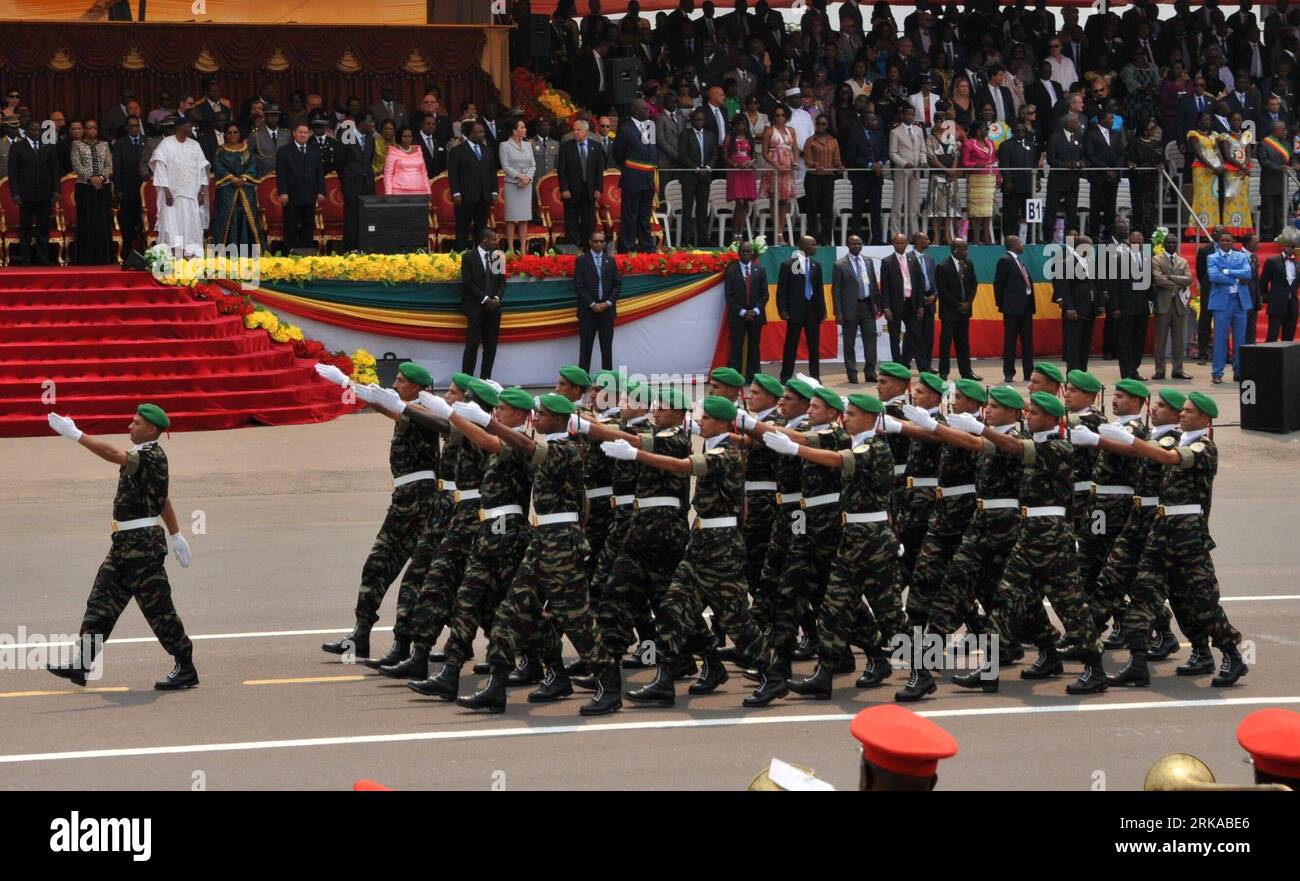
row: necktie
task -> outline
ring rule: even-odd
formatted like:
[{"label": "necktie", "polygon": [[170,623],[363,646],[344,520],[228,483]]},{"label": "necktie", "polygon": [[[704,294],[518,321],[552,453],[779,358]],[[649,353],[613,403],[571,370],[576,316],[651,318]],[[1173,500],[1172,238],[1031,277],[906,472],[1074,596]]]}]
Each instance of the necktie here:
[{"label": "necktie", "polygon": [[131,144],[134,146],[139,146],[139,139],[135,137],[131,137]]},{"label": "necktie", "polygon": [[582,178],[585,182],[587,179],[587,146],[585,141],[579,143],[580,162],[582,173]]},{"label": "necktie", "polygon": [[1018,256],[1013,255],[1013,260],[1015,261],[1024,281],[1026,287],[1026,291],[1032,293],[1032,287],[1026,268],[1020,260]]},{"label": "necktie", "polygon": [[748,305],[752,304],[752,297],[750,281],[751,279],[751,269],[750,264],[742,264],[742,269],[744,277],[746,292],[746,304]]},{"label": "necktie", "polygon": [[858,299],[863,302],[867,297],[866,284],[863,277],[863,269],[860,257],[854,256],[853,261],[858,281],[859,293]]},{"label": "necktie", "polygon": [[305,156],[306,154],[306,148],[305,144],[301,144],[303,145],[299,145],[300,149],[300,153]]},{"label": "necktie", "polygon": [[921,96],[924,103],[924,118],[926,127],[931,127],[931,104],[928,96]]},{"label": "necktie", "polygon": [[477,161],[481,161],[481,152],[477,144],[471,141],[471,147],[475,155]]},{"label": "necktie", "polygon": [[811,283],[811,264],[807,261],[805,261],[805,301],[811,301],[813,295],[813,291]]},{"label": "necktie", "polygon": [[601,270],[602,262],[600,256],[593,253],[593,258],[597,280],[597,300],[603,300],[603,288],[601,276]]},{"label": "necktie", "polygon": [[697,140],[699,145],[700,157],[700,166],[704,166],[704,157],[703,134],[702,130],[697,131]]},{"label": "necktie", "polygon": [[963,268],[961,263],[954,259],[954,265],[957,270],[959,285],[959,291],[961,295],[961,299],[964,300],[964,283]]},{"label": "necktie", "polygon": [[926,259],[922,256],[918,258],[925,285],[925,291],[928,295],[930,288],[930,282],[928,274],[927,263]]}]

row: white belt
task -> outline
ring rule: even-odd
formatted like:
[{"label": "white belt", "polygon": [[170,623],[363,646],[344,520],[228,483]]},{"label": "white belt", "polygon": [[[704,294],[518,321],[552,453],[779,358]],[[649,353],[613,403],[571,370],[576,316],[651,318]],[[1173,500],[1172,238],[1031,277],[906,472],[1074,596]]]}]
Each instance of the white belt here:
[{"label": "white belt", "polygon": [[457,492],[457,487],[454,481],[450,480],[438,479],[438,489],[444,491]]},{"label": "white belt", "polygon": [[1159,504],[1159,497],[1143,496],[1135,496],[1134,502],[1136,507],[1152,507]]},{"label": "white belt", "polygon": [[543,514],[536,514],[531,519],[532,526],[544,526],[565,523],[578,523],[580,520],[579,514],[575,512],[559,512],[561,513]]},{"label": "white belt", "polygon": [[152,527],[156,526],[161,527],[165,526],[160,516],[155,516],[122,521],[111,520],[113,534],[114,533]]},{"label": "white belt", "polygon": [[635,494],[631,494],[627,495],[613,495],[613,503],[618,506],[623,506],[632,504],[635,500]]},{"label": "white belt", "polygon": [[977,508],[984,510],[1001,509],[1010,509],[1019,508],[1019,500],[1016,498],[995,498],[989,499],[979,498],[977,501]]},{"label": "white belt", "polygon": [[519,505],[505,505],[489,509],[480,509],[479,516],[480,521],[486,521],[509,515],[523,515],[523,508]]},{"label": "white belt", "polygon": [[394,489],[414,482],[425,480],[437,480],[436,476],[433,470],[423,470],[402,475],[393,479]]},{"label": "white belt", "polygon": [[745,481],[744,488],[746,492],[770,491],[773,492],[777,491],[777,485],[776,481]]},{"label": "white belt", "polygon": [[839,502],[840,498],[840,493],[836,492],[810,497],[806,497],[801,500],[801,507],[806,508],[816,507]]},{"label": "white belt", "polygon": [[777,497],[777,503],[780,505],[801,503],[802,499],[801,493],[782,493],[778,492]]},{"label": "white belt", "polygon": [[585,498],[592,499],[605,497],[613,495],[613,486],[604,486],[585,490]]},{"label": "white belt", "polygon": [[908,488],[926,488],[939,486],[938,479],[933,477],[909,477],[907,483]]},{"label": "white belt", "polygon": [[1197,504],[1189,504],[1185,505],[1170,505],[1172,506],[1159,505],[1157,509],[1158,516],[1164,517],[1182,515],[1201,515],[1203,512],[1201,505]]},{"label": "white belt", "polygon": [[1097,495],[1133,495],[1134,491],[1133,487],[1120,485],[1099,485],[1094,483],[1092,486],[1092,492]]},{"label": "white belt", "polygon": [[1074,483],[1074,492],[1090,492],[1093,485],[1091,481],[1078,481]]},{"label": "white belt", "polygon": [[464,490],[458,490],[454,492],[454,499],[456,503],[469,500],[476,500],[480,498],[480,489],[466,489]]},{"label": "white belt", "polygon": [[1058,516],[1062,517],[1066,516],[1066,509],[1062,506],[1040,506],[1036,507],[1021,507],[1021,511],[1022,517],[1041,517]]},{"label": "white belt", "polygon": [[681,500],[675,497],[650,497],[648,498],[635,498],[634,505],[638,510],[644,509],[664,507],[681,508]]},{"label": "white belt", "polygon": [[905,473],[906,469],[906,464],[895,464],[893,472],[895,476],[901,476]]},{"label": "white belt", "polygon": [[723,516],[725,517],[705,518],[697,518],[694,522],[696,529],[704,529],[734,527],[738,525],[738,518],[734,516]]},{"label": "white belt", "polygon": [[883,522],[888,520],[888,513],[883,511],[875,512],[845,513],[843,516],[843,523],[847,524],[856,523],[864,523]]},{"label": "white belt", "polygon": [[974,493],[976,489],[975,484],[967,484],[948,487],[939,487],[938,498],[945,498],[965,495]]}]

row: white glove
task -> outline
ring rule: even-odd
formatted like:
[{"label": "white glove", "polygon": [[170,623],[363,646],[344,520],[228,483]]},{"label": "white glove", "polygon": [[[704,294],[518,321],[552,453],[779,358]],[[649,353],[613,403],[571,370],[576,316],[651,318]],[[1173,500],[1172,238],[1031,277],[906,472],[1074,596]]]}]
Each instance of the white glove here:
[{"label": "white glove", "polygon": [[315,366],[316,373],[322,378],[341,387],[346,387],[350,381],[348,377],[338,368],[331,364],[317,363]]},{"label": "white glove", "polygon": [[418,396],[419,405],[437,417],[445,420],[450,418],[452,411],[452,406],[442,397],[428,391],[421,391]]},{"label": "white glove", "polygon": [[400,414],[405,411],[406,403],[400,396],[396,390],[389,388],[379,388],[376,392],[376,400],[373,402],[378,406],[388,411]]},{"label": "white glove", "polygon": [[477,403],[460,401],[452,405],[453,411],[467,421],[485,428],[490,424],[491,415],[482,409]]},{"label": "white glove", "polygon": [[972,414],[966,413],[955,413],[948,416],[947,425],[952,428],[974,435],[979,435],[983,433],[985,429],[985,425],[976,417]]},{"label": "white glove", "polygon": [[633,446],[623,439],[613,441],[601,442],[601,449],[604,454],[612,458],[623,460],[631,461],[636,459],[638,448]]},{"label": "white glove", "polygon": [[[1126,445],[1132,445],[1136,438],[1121,426],[1107,423],[1100,426],[1098,434],[1099,437]],[[1071,433],[1073,437],[1074,430]]]},{"label": "white glove", "polygon": [[902,422],[887,414],[882,416],[884,431],[888,434],[898,434],[902,432],[903,426]]},{"label": "white glove", "polygon": [[1076,446],[1097,446],[1101,436],[1084,426],[1079,426],[1069,429],[1069,438],[1071,443]]},{"label": "white glove", "polygon": [[782,455],[798,455],[800,445],[784,433],[779,431],[768,431],[763,434],[763,440],[766,445],[775,452]]},{"label": "white glove", "polygon": [[758,420],[750,413],[743,411],[738,411],[735,421],[735,427],[742,431],[748,431],[752,430],[756,427]]},{"label": "white glove", "polygon": [[795,377],[806,383],[813,388],[816,389],[822,388],[822,384],[818,380],[803,373],[796,373]]},{"label": "white glove", "polygon": [[902,407],[903,412],[907,419],[921,429],[928,431],[934,431],[938,424],[937,420],[925,409],[911,404],[907,404]]},{"label": "white glove", "polygon": [[192,560],[192,555],[190,547],[182,533],[178,532],[170,536],[172,549],[177,559],[183,568],[188,568]]},{"label": "white glove", "polygon": [[353,387],[355,396],[360,400],[366,403],[377,403],[380,387],[375,384],[371,383],[364,385],[354,385]]},{"label": "white glove", "polygon": [[47,415],[47,420],[50,427],[59,434],[76,442],[80,440],[83,432],[77,428],[75,423],[71,418],[58,415],[57,413],[52,412]]},{"label": "white glove", "polygon": [[584,435],[590,433],[591,425],[590,421],[575,414],[570,417],[568,429],[570,433],[580,434]]}]

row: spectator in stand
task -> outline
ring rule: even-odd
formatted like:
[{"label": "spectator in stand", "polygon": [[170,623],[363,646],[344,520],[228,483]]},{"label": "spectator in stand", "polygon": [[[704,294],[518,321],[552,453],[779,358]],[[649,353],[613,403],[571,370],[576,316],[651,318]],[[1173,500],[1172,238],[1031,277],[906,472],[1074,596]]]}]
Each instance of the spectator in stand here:
[{"label": "spectator in stand", "polygon": [[507,251],[514,250],[514,243],[518,242],[518,253],[526,251],[528,238],[528,225],[533,213],[533,182],[536,176],[536,164],[532,146],[525,141],[527,127],[523,117],[516,117],[509,130],[509,136],[498,146],[500,166],[505,176],[505,196],[504,215],[506,235],[504,245]]},{"label": "spectator in stand", "polygon": [[[388,148],[396,141],[396,127],[392,120],[386,120],[378,129],[378,134],[375,138],[374,151],[374,157],[372,163],[372,168],[375,175],[382,175],[386,166]],[[366,116],[374,117],[367,111]]]},{"label": "spectator in stand", "polygon": [[822,245],[832,245],[834,241],[834,183],[845,171],[838,142],[830,133],[830,118],[824,113],[816,117],[813,136],[804,144],[803,156],[807,169],[805,188],[810,218],[809,226],[811,235]]},{"label": "spectator in stand", "polygon": [[758,192],[755,168],[757,163],[759,146],[750,134],[749,121],[745,114],[741,113],[732,118],[730,126],[731,131],[724,146],[724,159],[730,170],[727,175],[726,200],[734,204],[733,223],[733,235],[747,241],[749,236],[747,227],[750,207],[758,196]]},{"label": "spectator in stand", "polygon": [[414,132],[408,124],[399,128],[396,142],[387,152],[385,160],[384,175],[385,194],[390,195],[427,195],[431,192],[422,150],[415,143]]},{"label": "spectator in stand", "polygon": [[98,123],[94,118],[83,120],[83,137],[72,144],[70,161],[77,178],[75,189],[76,221],[76,234],[74,246],[77,265],[103,265],[112,262],[112,234],[113,168],[111,150],[108,143],[98,139]]}]

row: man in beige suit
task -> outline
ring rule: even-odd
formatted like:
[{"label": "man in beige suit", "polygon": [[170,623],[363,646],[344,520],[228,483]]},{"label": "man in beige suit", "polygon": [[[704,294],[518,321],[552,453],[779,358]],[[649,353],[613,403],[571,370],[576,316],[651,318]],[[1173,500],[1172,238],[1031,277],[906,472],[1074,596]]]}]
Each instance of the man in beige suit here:
[{"label": "man in beige suit", "polygon": [[1151,267],[1155,306],[1155,328],[1154,349],[1155,371],[1152,380],[1165,380],[1165,348],[1172,330],[1172,344],[1173,378],[1188,380],[1193,378],[1183,370],[1183,356],[1186,339],[1186,324],[1189,308],[1183,292],[1190,289],[1193,277],[1189,262],[1178,254],[1178,241],[1175,233],[1170,233],[1163,242],[1165,252],[1153,258]]},{"label": "man in beige suit", "polygon": [[890,219],[891,233],[903,233],[909,236],[919,228],[919,219],[921,178],[917,169],[926,167],[925,137],[919,126],[914,124],[915,110],[911,105],[904,105],[898,112],[899,122],[891,131],[889,141],[890,162],[894,169],[893,176],[894,185],[893,204]]}]

